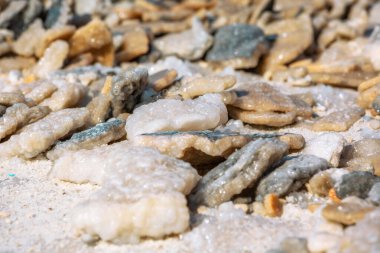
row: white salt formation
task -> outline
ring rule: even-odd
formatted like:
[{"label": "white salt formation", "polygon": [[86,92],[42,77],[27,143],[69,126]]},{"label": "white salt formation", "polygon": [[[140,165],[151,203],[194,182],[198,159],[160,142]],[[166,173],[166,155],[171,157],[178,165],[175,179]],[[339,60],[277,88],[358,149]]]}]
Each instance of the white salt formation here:
[{"label": "white salt formation", "polygon": [[76,105],[83,96],[84,94],[84,88],[82,85],[78,84],[69,83],[61,81],[62,82],[56,82],[56,86],[59,88],[50,97],[42,101],[43,102],[39,105],[47,106],[53,111],[57,111],[62,109],[71,107]]},{"label": "white salt formation", "polygon": [[214,94],[208,94],[193,100],[187,100],[183,101],[171,99],[162,99],[150,104],[144,105],[134,110],[133,114],[127,119],[126,128],[128,139],[132,140],[138,135],[146,133],[152,133],[160,131],[191,131],[212,129],[222,124],[226,123],[228,119],[227,110],[220,95]]},{"label": "white salt formation", "polygon": [[20,133],[14,135],[7,141],[0,144],[0,151],[1,149],[0,157],[9,158],[7,157],[17,156],[25,158],[31,158],[46,150],[51,146],[59,139],[63,137],[72,131],[84,125],[89,115],[88,109],[82,108],[77,108],[75,109],[66,109],[56,112],[50,114],[44,118],[23,128]]},{"label": "white salt formation", "polygon": [[56,160],[50,173],[50,176],[65,181],[76,183],[88,183],[88,182],[101,185],[106,166],[106,161],[112,160],[116,151],[121,150],[126,150],[130,145],[127,141],[123,141],[110,145],[101,146],[91,150],[85,149],[74,151],[68,151],[61,156]]},{"label": "white salt formation", "polygon": [[[161,154],[154,149],[139,147],[126,147],[125,144],[111,147],[103,153],[98,151],[88,153],[81,157],[77,154],[76,159],[98,160],[100,164],[95,167],[104,166],[105,172],[103,178],[102,188],[88,200],[82,203],[74,210],[73,217],[74,225],[84,240],[93,240],[99,238],[103,240],[119,243],[137,243],[142,237],[161,238],[168,235],[181,233],[188,229],[190,217],[185,195],[189,194],[199,179],[197,172],[187,163]],[[73,165],[75,162],[66,165]]]}]

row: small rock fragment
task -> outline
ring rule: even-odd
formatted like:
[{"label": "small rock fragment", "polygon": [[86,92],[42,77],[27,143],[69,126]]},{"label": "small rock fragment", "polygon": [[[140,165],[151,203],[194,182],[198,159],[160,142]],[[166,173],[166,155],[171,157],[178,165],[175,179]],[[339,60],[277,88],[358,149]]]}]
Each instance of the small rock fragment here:
[{"label": "small rock fragment", "polygon": [[27,1],[23,0],[21,1],[10,1],[6,8],[1,10],[0,17],[0,28],[5,28],[14,17],[24,9],[27,5]]},{"label": "small rock fragment", "polygon": [[198,131],[180,132],[176,131],[168,132],[162,132],[139,135],[133,139],[133,144],[155,148],[162,153],[178,158],[191,163],[193,166],[198,165],[211,163],[214,160],[218,160],[221,158],[226,158],[238,148],[242,147],[252,140],[260,138],[274,138],[278,136],[275,134],[242,134],[235,132],[227,132],[203,130],[205,131]]},{"label": "small rock fragment", "polygon": [[12,44],[12,48],[14,52],[15,52],[19,55],[26,56],[28,57],[33,56],[38,45],[40,39],[44,32],[42,21],[38,19],[32,23],[25,32],[23,32],[21,36]]},{"label": "small rock fragment", "polygon": [[351,225],[363,219],[365,215],[374,209],[374,207],[362,201],[356,200],[339,203],[327,204],[327,206],[323,208],[322,213],[323,217],[328,220],[346,225]]},{"label": "small rock fragment", "polygon": [[59,84],[58,90],[57,90],[48,98],[44,100],[39,104],[43,106],[47,106],[53,111],[58,111],[62,109],[72,107],[76,105],[84,95],[84,88],[83,86],[79,84],[67,83],[61,83],[63,84]]},{"label": "small rock fragment", "polygon": [[374,203],[378,205],[380,204],[380,182],[376,183],[372,186],[372,187],[368,194],[368,199]]},{"label": "small rock fragment", "polygon": [[271,193],[264,196],[263,203],[265,210],[266,215],[267,215],[270,217],[276,217],[281,216],[282,212],[282,204],[279,199],[277,195]]},{"label": "small rock fragment", "polygon": [[355,196],[363,199],[367,198],[368,194],[372,187],[375,183],[380,182],[380,178],[375,176],[371,172],[363,171],[353,171],[353,172],[343,175],[340,181],[338,181],[334,188],[338,197],[341,199],[351,196]]},{"label": "small rock fragment", "polygon": [[56,112],[51,113],[46,117],[23,128],[20,133],[11,136],[9,140],[0,144],[1,151],[0,157],[5,158],[15,156],[26,158],[31,158],[36,156],[47,149],[59,139],[63,137],[73,130],[74,130],[84,125],[90,113],[84,108],[79,108],[77,109],[66,109]]},{"label": "small rock fragment", "polygon": [[292,134],[288,133],[288,134],[281,135],[279,138],[279,140],[288,144],[290,150],[298,150],[303,148],[305,144],[305,140],[303,136],[299,134]]},{"label": "small rock fragment", "polygon": [[191,60],[196,60],[201,58],[207,50],[213,43],[213,37],[209,35],[203,27],[201,22],[196,17],[192,21],[192,29],[190,30],[175,34],[170,34],[160,38],[154,41],[155,47],[160,50],[163,55],[176,55],[181,58]]},{"label": "small rock fragment", "polygon": [[41,83],[30,92],[25,95],[25,98],[33,101],[37,104],[41,103],[44,100],[52,95],[58,88],[54,85],[47,81],[42,81],[42,83]]},{"label": "small rock fragment", "polygon": [[0,105],[9,106],[11,106],[18,103],[26,103],[25,97],[21,93],[15,92],[0,92]]},{"label": "small rock fragment", "polygon": [[220,95],[214,94],[208,94],[193,100],[185,100],[183,101],[171,99],[161,99],[153,103],[141,106],[134,110],[133,114],[127,119],[126,128],[128,139],[132,140],[140,134],[149,133],[153,133],[161,131],[191,131],[212,129],[227,122],[227,111]]},{"label": "small rock fragment", "polygon": [[207,94],[208,93],[214,93],[221,92],[227,89],[232,87],[236,82],[236,78],[234,76],[230,76],[220,76],[198,77],[187,77],[183,78],[178,86],[176,85],[169,88],[165,95],[166,98],[174,98],[178,96],[184,99],[188,99]]},{"label": "small rock fragment", "polygon": [[241,149],[232,154],[226,161],[220,164],[205,175],[194,190],[190,198],[191,203],[196,206],[202,204],[209,206],[215,206],[227,201],[233,196],[240,193],[246,188],[254,186],[257,181],[265,171],[284,156],[288,150],[287,144],[275,139],[271,140],[259,139],[249,143]]},{"label": "small rock fragment", "polygon": [[112,100],[111,99],[112,107],[112,112],[114,117],[117,117],[120,113],[127,112],[131,112],[135,105],[139,96],[140,96],[147,85],[148,79],[148,71],[144,68],[135,68],[135,69],[127,71],[116,76],[112,80],[112,86],[111,90]]},{"label": "small rock fragment", "polygon": [[302,154],[309,154],[317,156],[323,158],[329,162],[333,167],[338,167],[340,159],[341,154],[346,143],[347,142],[343,136],[337,133],[323,133],[306,143],[306,147],[302,152]]},{"label": "small rock fragment", "polygon": [[177,71],[173,69],[168,69],[170,70],[164,70],[157,72],[152,75],[149,75],[148,82],[151,87],[157,92],[158,92],[168,87],[173,84],[173,83],[177,77]]},{"label": "small rock fragment", "polygon": [[235,25],[224,26],[218,30],[214,38],[214,43],[211,49],[206,56],[206,60],[208,61],[220,63],[227,66],[231,66],[235,68],[252,68],[257,66],[259,58],[265,53],[266,53],[268,45],[263,31],[258,26],[243,24],[233,24]]},{"label": "small rock fragment", "polygon": [[20,70],[29,69],[33,67],[35,65],[36,61],[34,58],[28,57],[14,56],[16,57],[4,57],[0,58],[0,70],[3,72],[7,72],[16,70]]},{"label": "small rock fragment", "polygon": [[120,62],[129,61],[134,59],[147,53],[148,53],[149,49],[150,49],[149,44],[149,39],[147,35],[147,32],[140,26],[132,26],[126,30],[123,36],[123,38],[122,51],[117,54],[117,61]]},{"label": "small rock fragment", "polygon": [[93,19],[90,23],[78,29],[71,38],[69,42],[70,48],[69,57],[73,57],[83,53],[90,52],[94,50],[98,50],[111,44],[112,44],[112,37],[110,32],[106,25],[101,20],[97,19]]},{"label": "small rock fragment", "polygon": [[299,189],[315,174],[328,168],[328,164],[326,160],[312,155],[299,155],[301,156],[291,157],[286,160],[284,164],[279,167],[275,169],[267,176],[260,180],[257,189],[256,196],[256,200],[261,201],[266,195],[271,193],[275,194],[280,197],[284,196],[290,192],[295,191]]},{"label": "small rock fragment", "polygon": [[[140,147],[114,148],[110,153],[103,153],[103,155],[92,154],[88,159],[96,159],[98,163],[97,167],[104,167],[105,171],[102,184],[102,188],[87,200],[77,206],[73,214],[73,220],[74,226],[80,235],[92,238],[96,238],[117,243],[137,243],[142,238],[161,238],[165,236],[184,232],[189,226],[190,216],[185,195],[189,194],[199,179],[197,172],[187,163],[161,154],[156,150]],[[149,187],[140,187],[142,182]],[[105,230],[104,224],[108,224]]]},{"label": "small rock fragment", "polygon": [[75,27],[66,25],[65,26],[55,27],[48,30],[45,33],[41,34],[41,38],[39,38],[38,44],[37,44],[35,49],[35,53],[37,57],[42,57],[45,51],[54,41],[59,40],[67,40],[72,36],[75,31]]},{"label": "small rock fragment", "polygon": [[35,75],[41,78],[47,77],[51,72],[60,69],[63,65],[66,58],[69,50],[69,46],[67,42],[60,40],[53,42],[45,51],[43,56],[39,61],[35,67],[34,70]]},{"label": "small rock fragment", "polygon": [[348,130],[351,126],[365,114],[364,110],[360,108],[349,108],[351,109],[333,112],[321,118],[314,123],[312,129],[315,131],[344,131]]},{"label": "small rock fragment", "polygon": [[75,151],[81,149],[92,149],[95,147],[115,141],[125,136],[125,121],[120,119],[113,118],[108,121],[104,123],[100,123],[89,129],[73,134],[69,140],[57,143],[53,149],[47,153],[47,157],[51,160],[55,160],[64,153],[68,151]]},{"label": "small rock fragment", "polygon": [[17,103],[12,106],[7,108],[5,113],[0,119],[0,140],[12,134],[17,130],[24,126],[37,120],[47,115],[51,111],[47,108],[39,107],[30,108],[26,105],[21,103]]}]

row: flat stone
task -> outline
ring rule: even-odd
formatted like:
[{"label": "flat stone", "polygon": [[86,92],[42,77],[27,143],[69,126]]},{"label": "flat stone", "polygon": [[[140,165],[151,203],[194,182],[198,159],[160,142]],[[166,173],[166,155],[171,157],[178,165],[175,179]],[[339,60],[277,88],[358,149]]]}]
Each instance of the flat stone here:
[{"label": "flat stone", "polygon": [[19,38],[12,44],[12,47],[13,51],[19,55],[26,56],[28,57],[33,56],[38,45],[40,39],[44,32],[43,24],[41,20],[39,19],[38,19],[32,23],[28,28],[27,30],[23,32]]},{"label": "flat stone", "polygon": [[149,52],[150,47],[149,45],[150,41],[148,37],[147,32],[140,26],[133,26],[128,28],[127,28],[123,36],[122,48],[121,52],[118,53],[116,57],[118,62],[123,62],[132,60]]},{"label": "flat stone", "polygon": [[227,122],[228,117],[226,108],[219,94],[208,94],[193,100],[186,100],[182,101],[173,99],[161,99],[155,102],[141,106],[135,109],[132,115],[127,119],[126,128],[128,139],[133,141],[139,134],[154,133],[161,131],[195,131],[212,129]]},{"label": "flat stone", "polygon": [[370,190],[375,183],[380,182],[380,178],[375,176],[371,172],[361,171],[353,171],[353,172],[343,175],[340,181],[334,186],[337,196],[341,199],[351,196],[355,196],[363,199],[367,198]]},{"label": "flat stone", "polygon": [[379,205],[380,203],[380,182],[376,183],[372,186],[372,187],[368,194],[368,198],[371,202],[376,204]]},{"label": "flat stone", "polygon": [[7,108],[4,115],[0,119],[0,140],[12,134],[22,127],[39,119],[47,115],[51,111],[46,107],[38,107],[30,108],[26,105],[22,103],[17,103]]},{"label": "flat stone", "polygon": [[126,135],[125,128],[125,120],[117,119],[113,118],[106,122],[100,123],[89,129],[73,134],[70,139],[57,143],[53,149],[47,153],[47,157],[51,160],[55,160],[59,157],[64,153],[70,151],[75,151],[81,149],[92,149],[98,146],[112,142],[118,140]]},{"label": "flat stone", "polygon": [[356,108],[350,108],[350,109],[333,112],[323,117],[318,120],[313,124],[312,129],[315,131],[333,131],[337,132],[342,131],[346,131],[357,121],[363,116],[364,116],[365,112],[363,109],[354,107]]},{"label": "flat stone", "polygon": [[59,139],[65,136],[72,131],[79,128],[84,125],[89,115],[88,109],[83,108],[78,108],[74,109],[66,109],[51,113],[42,119],[25,127],[17,134],[11,136],[9,140],[0,144],[1,151],[0,158],[7,158],[16,156],[24,158],[32,158],[45,151]]},{"label": "flat stone", "polygon": [[126,112],[131,112],[136,104],[138,98],[142,93],[148,83],[148,71],[144,68],[139,67],[121,73],[112,78],[112,84],[111,93],[112,101],[111,99],[112,109],[112,113],[115,118],[121,113]]},{"label": "flat stone", "polygon": [[206,60],[212,62],[218,62],[236,68],[249,68],[256,67],[259,59],[267,50],[267,42],[263,31],[258,26],[243,24],[235,24],[222,27],[217,32],[214,38],[214,43],[211,49],[206,56]]},{"label": "flat stone", "polygon": [[171,55],[175,55],[181,58],[191,60],[196,60],[202,58],[205,52],[209,49],[213,42],[213,37],[207,33],[199,19],[195,18],[192,21],[192,29],[180,33],[174,34],[170,34],[160,38],[154,41],[154,45],[164,56]]},{"label": "flat stone", "polygon": [[34,69],[34,71],[35,75],[41,78],[47,77],[50,73],[59,69],[62,67],[67,56],[69,51],[69,46],[67,42],[60,40],[56,40],[58,41],[53,42],[45,51],[43,56],[38,62]]},{"label": "flat stone", "polygon": [[78,29],[73,35],[69,41],[70,49],[69,53],[69,57],[73,57],[83,53],[90,52],[101,49],[112,44],[112,37],[111,33],[107,27],[105,23],[98,19],[93,19],[90,23]]},{"label": "flat stone", "polygon": [[265,34],[277,34],[277,38],[268,55],[264,59],[264,65],[266,70],[273,68],[274,66],[283,65],[290,62],[295,59],[307,49],[311,44],[313,40],[313,30],[311,22],[310,17],[304,14],[298,17],[293,19],[281,20],[272,22],[268,25],[264,27]]},{"label": "flat stone", "polygon": [[149,86],[150,86],[157,92],[158,92],[168,87],[173,84],[177,77],[177,71],[173,69],[166,69],[157,72],[151,75],[150,74],[148,80]]},{"label": "flat stone", "polygon": [[16,92],[0,92],[0,105],[9,106],[11,106],[18,103],[26,103],[26,101],[24,95],[20,93]]},{"label": "flat stone", "polygon": [[377,165],[376,162],[380,156],[380,139],[363,139],[352,143],[344,148],[342,155],[340,166],[343,167],[347,167],[352,170],[370,171],[376,174],[376,175],[380,175],[380,166]]},{"label": "flat stone", "polygon": [[328,164],[326,160],[312,155],[299,155],[301,156],[291,157],[285,158],[285,163],[279,167],[275,168],[270,174],[261,179],[258,185],[256,193],[256,200],[261,201],[265,195],[272,193],[278,195],[276,196],[282,197],[291,192],[296,191],[302,187],[312,176],[320,171],[328,169]]},{"label": "flat stone", "polygon": [[363,219],[365,215],[374,209],[374,206],[357,203],[342,203],[337,203],[329,204],[322,209],[322,216],[326,219],[330,221],[340,223],[346,225],[350,225],[354,224]]},{"label": "flat stone", "polygon": [[57,90],[49,97],[43,100],[40,104],[40,105],[49,107],[52,111],[58,111],[62,109],[72,107],[76,105],[84,95],[85,91],[83,86],[79,84],[69,83],[64,82],[57,85]]},{"label": "flat stone", "polygon": [[341,154],[346,143],[347,142],[343,136],[339,134],[335,133],[324,133],[315,137],[307,143],[305,148],[302,152],[302,154],[308,154],[317,156],[323,158],[329,162],[332,167],[338,167],[340,159]]},{"label": "flat stone", "polygon": [[216,93],[221,92],[227,89],[232,87],[236,82],[236,78],[230,74],[225,76],[217,76],[195,77],[185,77],[181,79],[180,83],[169,88],[165,94],[165,98],[175,98],[179,96],[184,99],[188,99],[196,97],[210,93]]},{"label": "flat stone", "polygon": [[133,139],[133,144],[155,148],[162,153],[190,162],[193,166],[212,163],[212,161],[217,161],[221,158],[226,158],[237,149],[242,147],[252,140],[260,138],[271,138],[282,137],[275,134],[241,134],[237,132],[230,132],[203,130],[205,131],[198,131],[180,132],[176,131],[166,132],[160,132],[140,135]]},{"label": "flat stone", "polygon": [[190,203],[195,206],[203,204],[209,206],[216,206],[231,199],[235,195],[240,193],[246,188],[254,186],[263,173],[284,156],[288,151],[288,145],[275,139],[270,140],[264,139],[259,139],[249,143],[239,150],[230,155],[227,160],[208,172],[200,181],[190,197]]}]

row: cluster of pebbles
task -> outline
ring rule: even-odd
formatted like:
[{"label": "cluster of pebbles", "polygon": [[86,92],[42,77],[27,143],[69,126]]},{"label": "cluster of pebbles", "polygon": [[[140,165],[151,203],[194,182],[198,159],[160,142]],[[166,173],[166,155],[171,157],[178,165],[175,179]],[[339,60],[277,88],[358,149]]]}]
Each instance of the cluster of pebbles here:
[{"label": "cluster of pebbles", "polygon": [[[184,235],[183,240],[190,240],[194,231],[219,241],[217,234],[234,227],[246,238],[244,226],[254,226],[258,216],[281,220],[284,208],[293,204],[314,215],[318,225],[304,237],[288,237],[264,252],[271,253],[322,252],[380,252],[380,246],[380,18],[380,3],[374,0],[190,0],[176,1],[144,0],[128,1],[94,0],[6,0],[0,3],[0,159],[7,160],[17,157],[32,163],[39,160],[51,160],[50,180],[60,180],[78,184],[92,184],[100,186],[89,198],[79,203],[70,216],[76,235],[89,245],[102,240],[112,244],[137,244],[147,239],[162,240]],[[220,248],[208,246],[192,250],[200,252],[213,249],[223,252],[243,252],[230,246],[239,234],[230,233]],[[212,212],[219,212],[220,221],[207,221]],[[218,223],[219,233],[210,227],[213,222]]]}]

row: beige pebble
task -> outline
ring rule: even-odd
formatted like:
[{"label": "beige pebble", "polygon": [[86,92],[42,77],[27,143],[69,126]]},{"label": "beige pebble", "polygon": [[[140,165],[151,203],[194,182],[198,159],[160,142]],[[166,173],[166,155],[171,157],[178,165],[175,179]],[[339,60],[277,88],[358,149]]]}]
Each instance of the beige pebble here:
[{"label": "beige pebble", "polygon": [[173,84],[173,83],[177,77],[177,71],[174,69],[169,69],[167,70],[163,70],[158,72],[154,74],[149,76],[148,81],[149,85],[157,92],[158,92],[168,87]]},{"label": "beige pebble", "polygon": [[333,112],[321,118],[314,123],[312,129],[315,131],[345,131],[347,130],[366,113],[365,112],[364,110],[359,108],[351,108],[351,109]]}]

